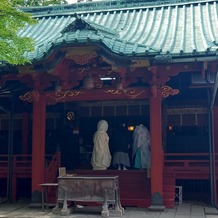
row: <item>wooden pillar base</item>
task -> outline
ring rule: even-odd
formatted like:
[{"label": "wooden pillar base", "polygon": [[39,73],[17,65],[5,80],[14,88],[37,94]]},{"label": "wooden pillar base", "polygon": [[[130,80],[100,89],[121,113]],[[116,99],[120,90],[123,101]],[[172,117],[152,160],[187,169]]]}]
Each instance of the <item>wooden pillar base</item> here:
[{"label": "wooden pillar base", "polygon": [[40,191],[36,190],[33,192],[32,193],[31,198],[31,202],[30,207],[36,207],[40,206],[41,208],[42,198],[42,193]]},{"label": "wooden pillar base", "polygon": [[151,211],[164,211],[166,207],[163,205],[152,205],[150,206],[149,206],[148,210]]},{"label": "wooden pillar base", "polygon": [[163,204],[163,198],[160,193],[156,192],[152,195],[151,200],[151,205],[148,209],[152,211],[163,211],[165,210],[165,206]]}]

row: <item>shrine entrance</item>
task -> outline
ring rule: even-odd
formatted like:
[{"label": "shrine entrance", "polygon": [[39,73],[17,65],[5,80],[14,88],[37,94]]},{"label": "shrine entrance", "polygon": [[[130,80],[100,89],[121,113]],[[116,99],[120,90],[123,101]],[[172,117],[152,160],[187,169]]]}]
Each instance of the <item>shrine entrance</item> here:
[{"label": "shrine entrance", "polygon": [[[150,126],[149,107],[148,102],[140,100],[133,101],[104,101],[82,102],[75,102],[61,103],[52,107],[51,108],[50,113],[59,111],[59,114],[56,114],[56,119],[46,119],[46,129],[45,148],[46,154],[53,154],[58,148],[61,152],[62,165],[71,170],[77,168],[84,168],[91,169],[90,163],[91,155],[93,148],[93,136],[96,130],[98,121],[102,119],[107,120],[109,127],[108,132],[110,139],[110,149],[113,157],[114,145],[114,134],[115,128],[119,125],[125,125],[126,129],[129,129],[127,137],[130,139],[130,143],[132,143],[132,136],[135,125],[144,124],[149,130]],[[129,153],[131,161],[131,147]]]}]

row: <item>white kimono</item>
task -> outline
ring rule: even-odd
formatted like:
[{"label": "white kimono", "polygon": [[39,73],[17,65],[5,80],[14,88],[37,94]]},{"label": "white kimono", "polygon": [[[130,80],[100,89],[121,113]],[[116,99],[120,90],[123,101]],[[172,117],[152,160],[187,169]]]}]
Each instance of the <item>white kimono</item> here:
[{"label": "white kimono", "polygon": [[104,120],[102,120],[98,122],[97,126],[97,130],[94,135],[93,138],[94,145],[93,150],[91,161],[91,163],[94,171],[95,170],[105,170],[110,166],[111,162],[111,156],[109,148],[109,137],[107,133],[108,127],[108,123]]},{"label": "white kimono", "polygon": [[150,134],[148,130],[144,125],[140,124],[141,125],[137,126],[136,127],[133,134],[133,156],[135,161],[134,163],[134,167],[139,169],[143,169],[150,168]]}]

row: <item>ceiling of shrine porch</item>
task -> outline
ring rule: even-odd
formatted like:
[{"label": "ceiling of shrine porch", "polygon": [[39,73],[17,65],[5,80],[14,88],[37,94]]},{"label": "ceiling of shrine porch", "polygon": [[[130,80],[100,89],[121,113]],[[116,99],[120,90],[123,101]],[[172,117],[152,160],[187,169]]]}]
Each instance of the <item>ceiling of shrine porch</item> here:
[{"label": "ceiling of shrine porch", "polygon": [[63,91],[70,90],[77,90],[83,88],[87,89],[109,87],[117,88],[126,87],[150,87],[151,71],[148,67],[150,64],[147,59],[135,61],[132,61],[128,59],[115,57],[112,55],[105,55],[95,47],[73,47],[59,50],[53,54],[46,60],[32,65],[19,67],[19,76],[16,77],[23,83],[26,83],[30,88],[45,91],[53,91],[58,88]]}]

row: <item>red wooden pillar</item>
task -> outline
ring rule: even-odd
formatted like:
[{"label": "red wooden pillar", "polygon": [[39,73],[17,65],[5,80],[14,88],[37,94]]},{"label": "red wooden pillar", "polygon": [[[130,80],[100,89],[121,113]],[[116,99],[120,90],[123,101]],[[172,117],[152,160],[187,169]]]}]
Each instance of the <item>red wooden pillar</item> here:
[{"label": "red wooden pillar", "polygon": [[44,179],[45,169],[45,132],[46,126],[45,128],[46,120],[46,105],[39,93],[37,97],[33,103],[33,114],[32,145],[32,200],[31,198],[32,204],[36,204],[41,202],[41,190],[39,184],[44,182],[45,178]]},{"label": "red wooden pillar", "polygon": [[28,131],[29,127],[28,129],[29,125],[28,127],[29,119],[29,114],[27,113],[23,113],[22,118],[22,154],[27,154],[28,152]]},{"label": "red wooden pillar", "polygon": [[[164,210],[163,201],[163,158],[162,137],[162,112],[161,114],[162,109],[161,104],[162,98],[160,92],[154,84],[151,89],[152,96],[150,98],[150,129],[151,151],[151,205],[148,209],[155,210]],[[155,83],[156,73],[156,69],[152,69],[153,82]]]},{"label": "red wooden pillar", "polygon": [[217,206],[218,205],[217,190],[217,186],[216,169],[216,164],[215,164],[217,160],[216,153],[218,153],[218,137],[217,133],[218,129],[218,108],[217,106],[213,106],[212,113],[212,144],[212,148],[213,166],[212,172],[213,174],[213,185],[214,197],[214,201],[216,205],[214,206]]}]

